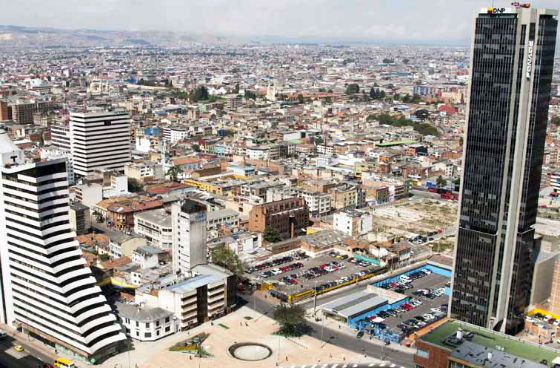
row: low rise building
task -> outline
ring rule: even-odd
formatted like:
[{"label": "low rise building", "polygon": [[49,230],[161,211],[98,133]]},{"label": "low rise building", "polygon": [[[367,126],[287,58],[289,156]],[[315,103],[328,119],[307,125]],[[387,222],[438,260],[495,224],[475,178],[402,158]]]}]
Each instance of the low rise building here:
[{"label": "low rise building", "polygon": [[340,211],[334,214],[333,219],[333,229],[344,233],[350,236],[358,236],[367,234],[373,230],[373,218],[371,214],[365,211],[353,210],[343,210],[345,211]]},{"label": "low rise building", "polygon": [[125,330],[127,336],[136,340],[143,341],[153,341],[170,335],[178,331],[179,327],[177,318],[170,312],[162,308],[142,305],[128,304],[118,302],[115,304],[118,317]]},{"label": "low rise building", "polygon": [[207,217],[207,230],[217,229],[219,226],[224,225],[230,227],[237,227],[239,224],[239,215],[236,211],[229,209],[224,209],[208,212]]},{"label": "low rise building", "polygon": [[146,237],[151,244],[164,248],[171,248],[173,239],[171,214],[165,209],[162,208],[153,210],[136,213],[134,216],[134,229],[135,233]]}]

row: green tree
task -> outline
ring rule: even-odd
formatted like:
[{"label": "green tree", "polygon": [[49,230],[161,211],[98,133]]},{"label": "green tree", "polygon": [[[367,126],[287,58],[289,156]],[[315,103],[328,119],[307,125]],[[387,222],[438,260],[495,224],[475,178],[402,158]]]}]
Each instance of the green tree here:
[{"label": "green tree", "polygon": [[176,165],[168,169],[167,175],[168,175],[173,182],[177,182],[179,174],[182,173],[182,170],[180,166]]},{"label": "green tree", "polygon": [[274,311],[273,318],[280,324],[280,328],[277,333],[286,337],[297,337],[302,335],[306,326],[305,311],[300,305],[293,305],[281,304],[276,307]]},{"label": "green tree", "polygon": [[436,186],[439,188],[442,188],[446,186],[447,184],[447,180],[445,180],[441,175],[437,178],[436,182]]},{"label": "green tree", "polygon": [[240,276],[245,272],[245,265],[234,252],[228,247],[224,245],[220,245],[213,248],[211,252],[211,258],[212,262],[228,270],[234,274]]},{"label": "green tree", "polygon": [[281,240],[280,233],[279,235],[278,231],[272,228],[267,226],[263,234],[263,237],[265,241],[273,243]]},{"label": "green tree", "polygon": [[128,191],[134,193],[140,192],[143,190],[143,186],[142,185],[139,181],[134,178],[128,178]]},{"label": "green tree", "polygon": [[104,222],[104,218],[102,214],[97,210],[94,210],[93,213],[92,213],[95,218],[97,223],[101,223]]},{"label": "green tree", "polygon": [[101,262],[104,262],[109,260],[110,258],[111,257],[107,254],[100,254],[98,257]]},{"label": "green tree", "polygon": [[256,98],[256,93],[253,91],[249,90],[245,90],[245,98],[255,100]]},{"label": "green tree", "polygon": [[464,139],[463,136],[461,136],[459,142],[462,147],[464,143]]},{"label": "green tree", "polygon": [[550,122],[555,125],[560,125],[560,116],[556,116],[552,118],[551,118]]},{"label": "green tree", "polygon": [[429,114],[428,110],[424,109],[418,109],[414,114],[418,119],[423,120],[427,119],[428,118],[430,114]]},{"label": "green tree", "polygon": [[394,59],[388,58],[384,58],[382,62],[385,64],[389,64],[394,63]]},{"label": "green tree", "polygon": [[195,88],[190,92],[189,97],[191,101],[195,102],[208,100],[210,96],[207,87],[203,86],[200,86]]},{"label": "green tree", "polygon": [[358,84],[354,83],[352,83],[347,85],[346,92],[344,92],[348,95],[359,93],[360,89]]},{"label": "green tree", "polygon": [[302,94],[298,94],[297,97],[298,102],[299,104],[303,104],[304,102],[304,98]]},{"label": "green tree", "polygon": [[193,151],[197,152],[201,152],[200,145],[196,144],[192,144],[192,146],[191,146],[193,150]]}]

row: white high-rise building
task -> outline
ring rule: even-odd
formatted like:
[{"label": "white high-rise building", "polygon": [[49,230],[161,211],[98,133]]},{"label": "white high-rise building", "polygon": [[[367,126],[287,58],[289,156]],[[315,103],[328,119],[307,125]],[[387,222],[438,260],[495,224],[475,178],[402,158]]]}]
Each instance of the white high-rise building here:
[{"label": "white high-rise building", "polygon": [[51,144],[63,150],[69,152],[71,151],[70,134],[70,127],[62,125],[53,125],[50,127],[51,139]]},{"label": "white high-rise building", "polygon": [[172,243],[173,269],[175,273],[179,272],[184,275],[189,275],[193,267],[207,263],[206,228],[207,217],[206,214],[207,210],[206,206],[194,200],[187,199],[179,203],[172,204],[172,229],[173,239]]},{"label": "white high-rise building", "polygon": [[68,350],[91,361],[113,353],[125,338],[108,304],[84,259],[74,233],[70,228],[68,179],[65,159],[37,162],[26,162],[22,151],[15,146],[4,131],[0,131],[0,244],[1,286],[0,321],[36,335],[55,344],[58,348]]},{"label": "white high-rise building", "polygon": [[71,112],[70,117],[70,127],[71,149],[75,174],[81,176],[86,176],[99,168],[123,170],[125,164],[131,161],[131,149],[130,118],[127,111],[96,111],[94,112]]}]

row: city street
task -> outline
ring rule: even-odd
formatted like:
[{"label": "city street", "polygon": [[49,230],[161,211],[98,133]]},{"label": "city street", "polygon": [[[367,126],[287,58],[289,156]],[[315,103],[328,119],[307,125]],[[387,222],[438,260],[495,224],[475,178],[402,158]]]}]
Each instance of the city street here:
[{"label": "city street", "polygon": [[[0,368],[35,368],[42,367],[43,364],[47,362],[52,363],[53,359],[44,354],[24,342],[26,341],[18,341],[9,336],[0,341]],[[24,347],[24,351],[18,353],[14,348],[15,345],[20,345]]]}]

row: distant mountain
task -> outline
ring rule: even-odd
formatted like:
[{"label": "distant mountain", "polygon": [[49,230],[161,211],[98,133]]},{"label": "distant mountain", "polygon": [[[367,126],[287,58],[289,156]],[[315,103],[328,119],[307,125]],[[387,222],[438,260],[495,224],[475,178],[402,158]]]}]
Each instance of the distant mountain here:
[{"label": "distant mountain", "polygon": [[107,31],[83,29],[81,30],[67,30],[50,28],[34,27],[27,27],[8,25],[0,25],[0,47],[87,47],[110,46],[114,47],[135,46],[150,47],[156,45],[159,47],[186,46],[196,41],[207,42],[220,42],[217,37],[205,35],[195,36],[173,32],[155,31]]}]

